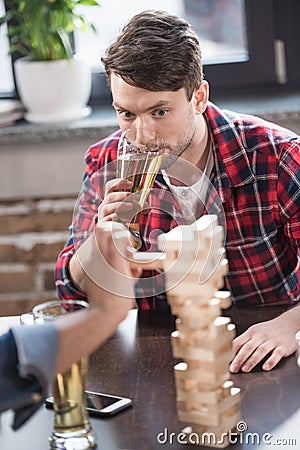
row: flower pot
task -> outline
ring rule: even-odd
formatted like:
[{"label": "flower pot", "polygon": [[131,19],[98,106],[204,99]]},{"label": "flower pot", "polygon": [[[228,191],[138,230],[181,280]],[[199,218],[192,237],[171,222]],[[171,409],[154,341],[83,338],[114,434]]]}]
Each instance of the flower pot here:
[{"label": "flower pot", "polygon": [[24,118],[30,122],[39,123],[54,123],[74,120],[79,119],[88,114],[90,109],[86,107],[91,91],[91,72],[90,68],[86,62],[82,61],[75,55],[73,59],[67,60],[43,61],[31,61],[25,58],[18,59],[15,63],[15,71],[17,87],[21,100],[27,111]]}]

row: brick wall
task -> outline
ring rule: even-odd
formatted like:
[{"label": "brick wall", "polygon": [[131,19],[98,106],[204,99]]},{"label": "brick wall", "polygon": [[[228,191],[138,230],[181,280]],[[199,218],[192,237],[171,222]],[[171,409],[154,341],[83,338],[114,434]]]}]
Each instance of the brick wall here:
[{"label": "brick wall", "polygon": [[54,267],[58,254],[64,245],[68,235],[68,228],[71,222],[76,198],[53,198],[51,199],[34,199],[23,201],[0,201],[0,316],[18,314],[29,311],[35,304],[56,298],[54,279]]}]

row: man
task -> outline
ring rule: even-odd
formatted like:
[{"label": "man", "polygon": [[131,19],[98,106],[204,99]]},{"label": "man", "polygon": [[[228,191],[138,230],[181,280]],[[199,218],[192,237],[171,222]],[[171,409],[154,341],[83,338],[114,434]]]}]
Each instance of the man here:
[{"label": "man", "polygon": [[89,241],[94,238],[98,250],[93,259],[94,263],[99,263],[104,277],[109,277],[114,282],[118,282],[122,291],[122,296],[116,295],[102,288],[87,277],[85,288],[91,306],[83,311],[74,312],[59,318],[51,324],[13,327],[8,333],[0,337],[0,413],[7,409],[15,409],[15,417],[13,428],[17,430],[38,408],[42,404],[47,392],[47,388],[56,373],[63,373],[83,356],[92,352],[114,332],[118,325],[126,316],[133,305],[134,291],[134,278],[139,272],[130,270],[128,262],[124,257],[128,243],[128,236],[124,226],[114,223],[112,227],[115,232],[113,239],[109,224],[98,225],[90,239],[81,247],[80,258],[84,260],[86,252],[89,252]]},{"label": "man", "polygon": [[[300,138],[292,132],[254,117],[221,110],[208,101],[209,91],[208,83],[203,78],[199,40],[186,21],[160,11],[145,11],[133,18],[124,28],[118,39],[109,47],[103,59],[120,128],[141,128],[153,130],[163,137],[171,154],[205,173],[213,185],[225,214],[226,226],[226,250],[229,263],[229,272],[225,279],[225,287],[230,290],[235,304],[261,305],[279,303],[294,305],[300,300],[300,290],[298,254],[300,239]],[[74,238],[78,231],[87,232],[96,220],[103,222],[114,220],[119,214],[121,208],[129,210],[134,207],[128,191],[132,185],[126,180],[108,181],[112,177],[120,131],[91,147],[86,154],[85,184],[79,201],[80,211],[73,221],[73,233],[57,263],[57,284],[61,297],[84,296],[83,274],[74,255],[76,245],[80,248],[80,240]],[[295,333],[300,327],[300,307],[297,306],[271,321],[254,325],[234,341],[235,356],[230,367],[231,372],[243,371],[247,372],[268,355],[262,367],[269,371],[285,356],[292,354],[296,349]],[[166,232],[181,222],[183,214],[174,216],[174,193],[181,183],[161,172],[154,183],[157,194],[152,196],[151,211],[141,215],[141,227],[145,250],[152,248],[156,230]],[[160,295],[145,295],[145,285],[140,285],[136,295],[141,308],[160,307],[163,303],[160,289],[154,291]],[[162,276],[147,275],[150,284],[161,282]],[[209,204],[214,204],[217,197],[206,195]],[[193,211],[198,218],[197,208],[192,204]],[[211,210],[204,204],[204,213]]]}]

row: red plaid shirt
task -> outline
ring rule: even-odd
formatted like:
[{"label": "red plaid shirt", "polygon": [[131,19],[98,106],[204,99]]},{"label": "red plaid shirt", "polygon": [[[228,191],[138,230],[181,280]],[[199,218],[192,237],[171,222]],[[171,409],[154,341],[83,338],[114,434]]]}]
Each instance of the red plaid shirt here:
[{"label": "red plaid shirt", "polygon": [[[258,118],[219,109],[210,102],[205,113],[209,127],[215,163],[211,181],[218,195],[209,195],[206,206],[206,213],[218,213],[220,208],[224,209],[226,221],[226,251],[229,262],[229,272],[225,279],[225,288],[230,290],[234,301],[239,303],[256,304],[279,302],[295,302],[300,300],[300,272],[298,252],[300,245],[300,138],[292,132]],[[74,217],[69,240],[59,256],[56,268],[56,282],[60,298],[84,298],[84,294],[75,289],[70,278],[68,267],[69,261],[75,250],[76,243],[80,243],[92,231],[99,203],[103,200],[105,184],[108,180],[115,178],[117,146],[120,132],[116,132],[104,140],[92,146],[86,153],[86,171],[84,177],[83,188],[78,200],[78,210]],[[186,223],[177,203],[161,175],[159,173],[149,197],[150,212],[141,216],[141,229],[144,241],[143,250],[154,250],[158,231],[166,232],[179,224]],[[164,296],[164,283],[163,274],[151,271],[146,271],[142,280],[138,283],[136,291],[137,299],[142,309],[159,307]]]}]

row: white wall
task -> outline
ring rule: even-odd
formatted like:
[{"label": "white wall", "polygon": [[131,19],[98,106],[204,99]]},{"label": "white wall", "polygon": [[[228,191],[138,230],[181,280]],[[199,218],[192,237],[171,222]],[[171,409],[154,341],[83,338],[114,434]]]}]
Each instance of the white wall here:
[{"label": "white wall", "polygon": [[80,191],[83,172],[84,170],[84,153],[92,143],[87,139],[81,139],[74,142],[68,141],[56,141],[40,143],[10,144],[2,145],[0,153],[0,199],[57,196],[63,195],[76,194]]}]

